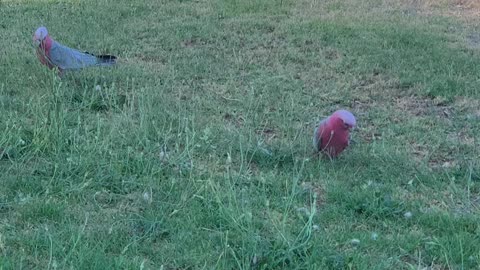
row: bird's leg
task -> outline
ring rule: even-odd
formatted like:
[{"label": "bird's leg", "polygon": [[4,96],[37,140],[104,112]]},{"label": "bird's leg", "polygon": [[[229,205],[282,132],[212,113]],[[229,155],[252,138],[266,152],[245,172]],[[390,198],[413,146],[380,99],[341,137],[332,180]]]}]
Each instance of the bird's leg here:
[{"label": "bird's leg", "polygon": [[316,151],[314,150],[311,154],[311,158],[315,158],[319,157],[321,152],[320,151]]}]

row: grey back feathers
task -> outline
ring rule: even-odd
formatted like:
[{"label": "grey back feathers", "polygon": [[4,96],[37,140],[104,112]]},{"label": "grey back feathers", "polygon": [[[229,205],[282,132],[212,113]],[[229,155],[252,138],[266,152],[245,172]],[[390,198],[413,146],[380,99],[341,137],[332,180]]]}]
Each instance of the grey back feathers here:
[{"label": "grey back feathers", "polygon": [[81,52],[63,45],[53,40],[52,45],[50,52],[50,59],[52,63],[62,69],[79,69],[91,66],[107,66],[112,65],[116,63],[116,57],[112,56],[97,56],[92,54]]}]

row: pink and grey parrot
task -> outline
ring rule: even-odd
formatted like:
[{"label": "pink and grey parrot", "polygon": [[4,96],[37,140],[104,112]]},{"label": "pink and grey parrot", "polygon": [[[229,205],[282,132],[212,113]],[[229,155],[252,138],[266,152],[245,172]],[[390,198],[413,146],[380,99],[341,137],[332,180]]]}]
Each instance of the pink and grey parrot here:
[{"label": "pink and grey parrot", "polygon": [[63,45],[57,42],[50,37],[46,28],[42,26],[35,31],[33,38],[36,48],[36,53],[41,63],[45,65],[51,69],[58,68],[61,75],[66,70],[73,70],[93,66],[110,66],[116,64],[116,57],[109,55],[94,55],[87,52],[81,52]]},{"label": "pink and grey parrot", "polygon": [[319,152],[323,152],[332,158],[337,156],[350,144],[350,130],[356,126],[356,120],[353,114],[346,110],[337,110],[332,115],[320,122],[319,126],[315,130],[313,140],[315,151]]}]

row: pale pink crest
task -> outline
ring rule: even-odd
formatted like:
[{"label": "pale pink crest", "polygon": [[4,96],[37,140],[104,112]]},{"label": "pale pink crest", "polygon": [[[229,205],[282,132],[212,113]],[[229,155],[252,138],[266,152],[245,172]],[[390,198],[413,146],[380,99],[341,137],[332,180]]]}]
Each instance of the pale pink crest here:
[{"label": "pale pink crest", "polygon": [[46,27],[42,26],[35,31],[34,36],[34,41],[43,41],[48,35],[48,31]]},{"label": "pale pink crest", "polygon": [[341,109],[343,110],[338,110],[331,116],[335,116],[343,120],[344,123],[352,127],[355,127],[356,125],[356,120],[354,116],[351,112]]}]

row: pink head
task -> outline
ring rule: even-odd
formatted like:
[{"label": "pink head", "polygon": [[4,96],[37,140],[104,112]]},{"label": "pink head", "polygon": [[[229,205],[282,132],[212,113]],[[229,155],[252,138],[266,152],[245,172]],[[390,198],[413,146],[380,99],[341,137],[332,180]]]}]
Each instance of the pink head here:
[{"label": "pink head", "polygon": [[341,124],[345,129],[349,130],[355,127],[356,125],[356,120],[353,114],[350,112],[346,110],[338,110],[334,112],[330,118],[330,119],[336,123]]}]

